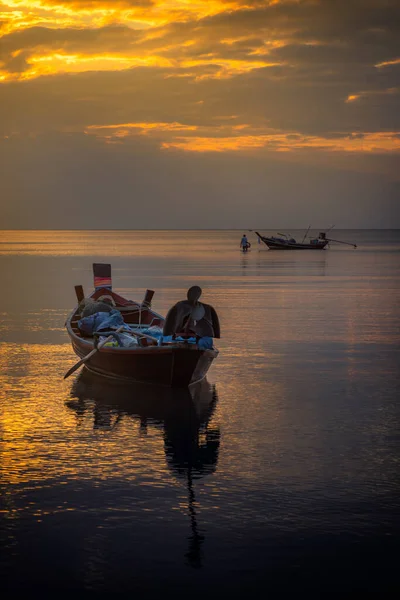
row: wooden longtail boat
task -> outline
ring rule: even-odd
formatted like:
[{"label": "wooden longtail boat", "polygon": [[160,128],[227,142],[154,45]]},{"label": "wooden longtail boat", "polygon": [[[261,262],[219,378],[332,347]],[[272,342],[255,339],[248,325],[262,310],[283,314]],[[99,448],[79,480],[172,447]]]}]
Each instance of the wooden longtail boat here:
[{"label": "wooden longtail boat", "polygon": [[[184,388],[203,379],[218,352],[217,348],[203,349],[196,344],[176,340],[159,344],[155,338],[141,333],[144,328],[152,326],[163,327],[165,318],[151,309],[152,290],[147,290],[143,302],[139,303],[125,298],[112,290],[111,265],[101,264],[93,264],[95,288],[89,298],[96,300],[106,297],[123,316],[124,322],[137,332],[132,334],[138,339],[138,344],[132,347],[114,347],[98,344],[98,350],[93,352],[97,346],[98,336],[88,337],[79,329],[78,324],[81,318],[81,311],[79,303],[67,319],[65,324],[74,352],[81,359],[85,359],[84,367],[94,373],[128,383],[133,382],[147,383],[180,388]],[[75,286],[78,302],[84,299],[82,286]],[[66,375],[71,374],[71,369]]]},{"label": "wooden longtail boat", "polygon": [[268,246],[269,249],[274,250],[321,250],[326,248],[330,242],[333,242],[350,245],[356,248],[355,244],[340,241],[327,238],[325,232],[320,232],[318,238],[311,238],[309,242],[304,242],[305,239],[308,232],[308,229],[301,243],[296,241],[292,236],[286,234],[278,233],[279,237],[272,236],[272,237],[263,236],[256,231],[255,232],[259,239]]},{"label": "wooden longtail boat", "polygon": [[324,249],[328,244],[330,240],[318,238],[313,240],[309,243],[301,243],[297,242],[292,238],[287,236],[283,237],[285,235],[286,234],[278,234],[282,237],[268,237],[260,235],[258,232],[255,232],[259,239],[267,245],[269,249],[291,250],[300,249],[308,249],[313,250]]}]

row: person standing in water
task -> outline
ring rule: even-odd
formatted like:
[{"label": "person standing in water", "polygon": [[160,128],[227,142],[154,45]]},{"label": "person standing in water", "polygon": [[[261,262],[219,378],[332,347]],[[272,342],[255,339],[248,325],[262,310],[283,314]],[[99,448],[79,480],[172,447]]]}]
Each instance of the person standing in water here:
[{"label": "person standing in water", "polygon": [[240,243],[240,248],[245,252],[248,250],[249,244],[246,234],[243,234],[243,236]]}]

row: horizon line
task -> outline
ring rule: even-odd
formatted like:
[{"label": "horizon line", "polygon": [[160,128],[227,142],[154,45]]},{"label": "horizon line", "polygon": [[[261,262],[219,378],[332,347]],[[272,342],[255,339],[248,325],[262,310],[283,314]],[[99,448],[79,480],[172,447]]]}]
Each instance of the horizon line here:
[{"label": "horizon line", "polygon": [[[257,229],[241,228],[137,228],[133,229],[121,228],[1,228],[0,231],[82,231],[236,231],[255,232]],[[360,230],[366,231],[395,230],[400,230],[400,227],[347,227],[337,227],[336,230],[351,230],[355,231]],[[307,228],[303,227],[295,227],[279,226],[277,227],[257,227],[258,230],[285,229],[298,230],[303,230]],[[327,228],[323,227],[317,227],[310,227],[311,230],[323,230]]]}]

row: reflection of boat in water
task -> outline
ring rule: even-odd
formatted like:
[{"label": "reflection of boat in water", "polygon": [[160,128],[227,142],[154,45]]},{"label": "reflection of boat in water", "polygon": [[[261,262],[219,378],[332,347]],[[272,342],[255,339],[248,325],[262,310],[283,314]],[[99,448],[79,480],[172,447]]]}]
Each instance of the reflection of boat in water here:
[{"label": "reflection of boat in water", "polygon": [[220,441],[220,427],[209,425],[218,399],[216,388],[205,379],[187,389],[173,389],[160,386],[137,384],[127,385],[108,382],[84,370],[76,379],[71,389],[71,399],[65,403],[81,419],[93,411],[93,428],[106,430],[113,429],[122,419],[131,418],[140,421],[141,431],[145,435],[151,426],[163,431],[164,447],[168,467],[176,477],[186,481],[188,493],[188,509],[191,525],[191,534],[189,540],[189,548],[185,556],[190,566],[201,567],[201,547],[205,538],[198,530],[194,484],[195,480],[214,472],[217,464]]}]

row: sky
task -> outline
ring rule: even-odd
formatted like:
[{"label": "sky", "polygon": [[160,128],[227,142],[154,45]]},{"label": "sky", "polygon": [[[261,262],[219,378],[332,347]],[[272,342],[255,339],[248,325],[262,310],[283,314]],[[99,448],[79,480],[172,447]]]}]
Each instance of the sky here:
[{"label": "sky", "polygon": [[261,228],[288,227],[387,228],[400,226],[400,0],[0,0],[0,229],[169,228]]}]

